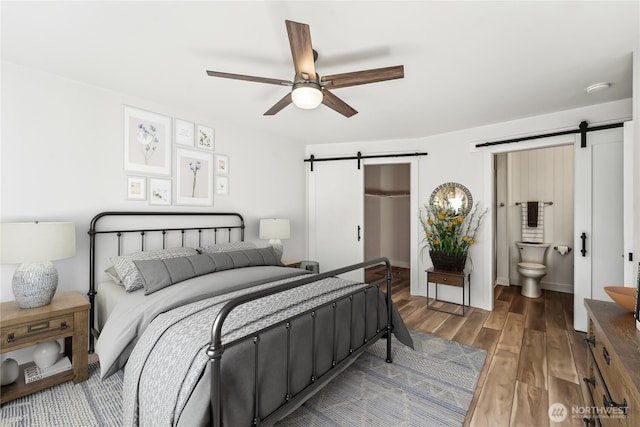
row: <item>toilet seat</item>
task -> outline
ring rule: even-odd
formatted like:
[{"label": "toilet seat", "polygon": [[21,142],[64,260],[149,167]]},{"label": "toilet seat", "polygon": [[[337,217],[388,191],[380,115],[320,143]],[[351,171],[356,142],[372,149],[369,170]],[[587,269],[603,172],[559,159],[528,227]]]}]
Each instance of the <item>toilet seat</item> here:
[{"label": "toilet seat", "polygon": [[530,262],[518,262],[518,267],[520,267],[532,270],[541,270],[546,269],[546,266],[542,264]]}]

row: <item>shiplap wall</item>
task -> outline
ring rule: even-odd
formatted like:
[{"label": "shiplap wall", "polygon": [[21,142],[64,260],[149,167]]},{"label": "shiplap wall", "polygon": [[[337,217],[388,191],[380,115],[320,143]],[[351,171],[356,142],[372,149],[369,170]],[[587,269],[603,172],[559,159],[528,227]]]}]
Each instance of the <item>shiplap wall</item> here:
[{"label": "shiplap wall", "polygon": [[521,240],[521,208],[514,203],[519,202],[536,201],[553,202],[553,205],[546,205],[544,211],[544,241],[551,245],[546,254],[547,275],[541,279],[544,288],[566,292],[573,292],[573,262],[574,250],[565,255],[560,255],[553,247],[559,245],[572,245],[573,239],[574,202],[573,195],[574,183],[573,146],[560,146],[556,147],[507,153],[507,225],[509,268],[509,283],[520,284],[520,278],[516,268],[519,256],[515,242]]}]

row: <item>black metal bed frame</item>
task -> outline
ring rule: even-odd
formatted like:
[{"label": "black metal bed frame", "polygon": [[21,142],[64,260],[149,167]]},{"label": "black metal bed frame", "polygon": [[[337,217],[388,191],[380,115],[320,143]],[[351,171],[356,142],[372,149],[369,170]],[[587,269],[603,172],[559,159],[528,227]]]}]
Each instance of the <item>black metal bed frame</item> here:
[{"label": "black metal bed frame", "polygon": [[[153,233],[160,233],[162,237],[162,247],[156,249],[165,249],[167,232],[180,232],[182,245],[184,246],[187,233],[198,233],[198,246],[203,246],[202,233],[207,230],[213,230],[214,236],[213,243],[217,243],[218,230],[228,230],[228,241],[231,241],[232,230],[239,230],[239,240],[244,242],[244,234],[245,226],[243,217],[238,213],[186,212],[144,211],[112,211],[97,214],[90,222],[90,228],[88,232],[90,240],[89,251],[89,290],[88,294],[90,303],[89,330],[89,352],[93,354],[95,346],[95,340],[100,333],[95,326],[95,298],[97,294],[96,287],[96,254],[97,250],[96,239],[98,235],[116,234],[117,238],[117,256],[121,255],[122,243],[123,236],[129,234],[139,234],[140,244],[140,251],[146,251],[145,244],[147,236]],[[225,217],[233,219],[233,224],[215,225],[200,227],[175,227],[153,228],[112,228],[106,227],[100,230],[99,221],[108,217],[148,217],[155,217],[210,217]]]},{"label": "black metal bed frame", "polygon": [[[372,260],[304,278],[267,289],[260,290],[238,297],[227,302],[216,317],[212,326],[212,340],[207,352],[211,367],[211,404],[212,424],[216,427],[222,426],[221,399],[222,379],[221,370],[222,356],[226,350],[248,341],[253,342],[255,363],[254,374],[255,381],[254,388],[253,425],[271,425],[304,402],[327,383],[354,359],[380,338],[386,337],[386,362],[391,363],[392,303],[392,283],[391,265],[387,257]],[[383,263],[386,265],[386,273],[384,277],[355,291],[228,343],[222,344],[222,329],[224,321],[234,308],[251,301],[331,277]],[[141,250],[145,251],[145,236],[150,233],[162,233],[162,247],[166,242],[166,233],[170,231],[178,231],[183,234],[182,243],[184,247],[184,232],[198,232],[198,241],[201,246],[202,230],[214,230],[214,243],[217,239],[217,230],[228,230],[228,241],[231,241],[231,230],[240,229],[240,241],[244,240],[244,218],[238,213],[183,212],[152,212],[104,212],[97,215],[92,219],[89,232],[90,240],[90,289],[88,293],[91,305],[90,318],[90,352],[94,351],[94,339],[99,336],[99,331],[95,328],[96,264],[96,236],[102,234],[117,234],[118,255],[120,255],[122,234],[139,233]],[[333,358],[330,369],[318,376],[315,358],[312,357],[312,376],[305,387],[295,395],[291,393],[291,372],[290,331],[292,322],[307,316],[311,316],[312,328],[312,355],[316,354],[316,312],[330,307],[332,311],[332,352]],[[284,403],[262,419],[259,415],[260,395],[258,388],[259,366],[258,362],[260,336],[277,328],[285,328],[287,337],[286,378],[287,390]],[[200,227],[182,227],[134,229],[119,228],[98,229],[99,219],[112,216],[126,217],[147,216],[184,216],[235,217],[238,224]],[[341,360],[337,360],[338,344],[336,337],[336,304],[347,300],[350,305],[349,348],[348,355]],[[353,300],[359,294],[364,294],[364,342],[354,342],[354,319],[356,315]],[[376,331],[374,336],[367,338],[367,294],[370,290],[376,293]],[[380,313],[379,309],[380,287],[386,281],[386,325],[380,329]]]}]

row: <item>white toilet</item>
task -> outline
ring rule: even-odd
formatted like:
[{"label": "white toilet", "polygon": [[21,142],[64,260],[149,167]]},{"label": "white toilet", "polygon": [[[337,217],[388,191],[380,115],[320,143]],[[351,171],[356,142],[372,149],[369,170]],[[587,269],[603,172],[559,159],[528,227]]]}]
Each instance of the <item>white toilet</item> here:
[{"label": "white toilet", "polygon": [[537,298],[541,296],[540,279],[547,274],[547,269],[544,261],[547,250],[550,245],[547,243],[537,243],[515,242],[519,250],[519,256],[520,262],[518,262],[517,270],[523,279],[521,293],[524,297]]}]

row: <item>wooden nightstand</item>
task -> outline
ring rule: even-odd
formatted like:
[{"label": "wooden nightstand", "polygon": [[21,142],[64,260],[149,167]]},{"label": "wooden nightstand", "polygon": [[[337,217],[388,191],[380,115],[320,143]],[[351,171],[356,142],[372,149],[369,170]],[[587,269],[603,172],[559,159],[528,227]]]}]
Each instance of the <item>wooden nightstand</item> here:
[{"label": "wooden nightstand", "polygon": [[0,354],[21,349],[57,339],[64,338],[65,355],[69,357],[73,365],[72,369],[28,384],[24,383],[24,369],[34,364],[31,362],[20,366],[20,375],[17,381],[1,388],[0,403],[4,403],[69,380],[79,383],[88,379],[88,312],[90,305],[80,292],[66,292],[55,295],[50,305],[29,309],[22,309],[18,307],[15,301],[0,303]]},{"label": "wooden nightstand", "polygon": [[281,261],[284,265],[285,267],[300,268],[301,261],[294,260],[282,259]]}]

